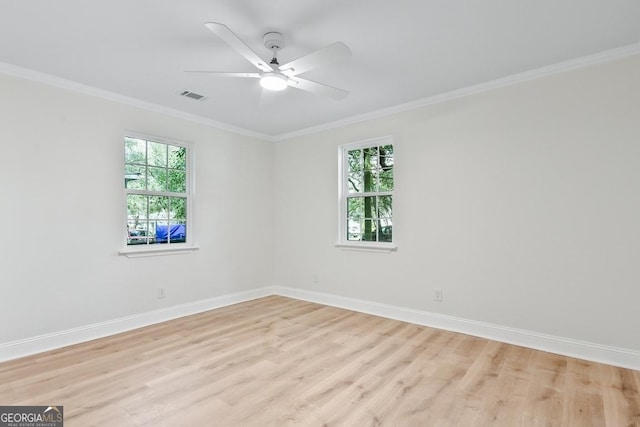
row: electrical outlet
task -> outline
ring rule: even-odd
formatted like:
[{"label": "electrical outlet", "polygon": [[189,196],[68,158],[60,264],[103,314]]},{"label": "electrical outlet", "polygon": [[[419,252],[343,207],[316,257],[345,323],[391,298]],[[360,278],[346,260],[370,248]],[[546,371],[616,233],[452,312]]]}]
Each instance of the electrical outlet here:
[{"label": "electrical outlet", "polygon": [[157,291],[157,297],[158,299],[162,299],[166,297],[165,290],[164,288],[158,288]]},{"label": "electrical outlet", "polygon": [[319,278],[318,273],[312,273],[312,281],[313,283],[317,283],[319,282]]},{"label": "electrical outlet", "polygon": [[433,295],[433,300],[437,302],[442,302],[443,300],[443,293],[442,289],[435,289]]}]

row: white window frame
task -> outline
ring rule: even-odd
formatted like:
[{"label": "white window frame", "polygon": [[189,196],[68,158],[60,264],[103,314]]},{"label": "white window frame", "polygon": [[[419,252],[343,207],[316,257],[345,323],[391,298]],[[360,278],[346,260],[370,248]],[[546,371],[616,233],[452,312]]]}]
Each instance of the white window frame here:
[{"label": "white window frame", "polygon": [[[124,142],[125,138],[133,138],[153,142],[183,147],[187,148],[186,169],[186,193],[185,191],[187,213],[186,218],[186,241],[182,243],[157,244],[141,245],[128,245],[126,231],[123,235],[123,248],[119,250],[119,254],[132,258],[141,257],[181,254],[188,253],[200,248],[195,244],[194,233],[193,211],[195,203],[195,148],[193,144],[186,142],[173,140],[167,138],[133,132],[125,132],[122,137],[121,142],[121,147],[123,154],[122,159],[122,170],[124,175],[126,160],[124,154]],[[123,186],[123,202],[124,224],[128,222],[127,203],[127,195],[133,193],[138,193],[138,191],[130,190]],[[176,195],[172,193],[154,192],[154,194],[163,195]],[[122,185],[122,180],[120,180],[120,185]]]},{"label": "white window frame", "polygon": [[[391,242],[353,241],[347,239],[347,196],[349,195],[348,184],[349,165],[347,160],[349,151],[356,149],[360,149],[385,145],[394,145],[394,190],[389,192],[383,192],[394,196],[396,186],[395,173],[396,150],[391,135],[373,139],[341,145],[338,149],[338,169],[339,173],[338,180],[338,238],[335,246],[342,249],[349,250],[356,250],[378,252],[391,252],[397,250],[396,237],[394,232]],[[372,193],[372,195],[378,195],[378,193]],[[394,214],[395,219],[395,209]]]}]

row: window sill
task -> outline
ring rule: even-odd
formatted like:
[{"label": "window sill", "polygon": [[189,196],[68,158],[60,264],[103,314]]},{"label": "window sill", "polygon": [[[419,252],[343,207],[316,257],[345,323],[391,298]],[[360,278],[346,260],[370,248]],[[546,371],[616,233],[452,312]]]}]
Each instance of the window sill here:
[{"label": "window sill", "polygon": [[184,245],[176,244],[169,247],[158,247],[154,245],[146,245],[143,247],[125,247],[118,252],[119,255],[123,255],[129,258],[148,257],[184,254],[189,253],[199,249],[198,245]]},{"label": "window sill", "polygon": [[335,247],[345,250],[359,251],[374,252],[379,252],[388,253],[392,252],[397,251],[397,245],[391,243],[359,242],[339,242],[335,244]]}]

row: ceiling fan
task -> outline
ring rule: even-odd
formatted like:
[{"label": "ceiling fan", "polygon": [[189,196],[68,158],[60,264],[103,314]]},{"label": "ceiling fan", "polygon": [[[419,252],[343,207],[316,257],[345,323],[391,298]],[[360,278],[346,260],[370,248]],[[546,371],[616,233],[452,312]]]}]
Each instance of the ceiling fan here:
[{"label": "ceiling fan", "polygon": [[277,61],[277,53],[285,47],[285,38],[280,32],[269,32],[264,35],[264,46],[272,52],[272,58],[270,62],[265,61],[249,47],[224,24],[209,22],[205,26],[256,67],[259,71],[254,73],[238,72],[198,71],[186,71],[194,73],[206,73],[224,77],[255,78],[260,79],[260,84],[265,90],[280,91],[291,87],[336,99],[343,99],[348,95],[348,91],[299,77],[298,75],[320,66],[346,59],[351,56],[351,51],[344,43],[336,42],[316,51],[282,65]]}]

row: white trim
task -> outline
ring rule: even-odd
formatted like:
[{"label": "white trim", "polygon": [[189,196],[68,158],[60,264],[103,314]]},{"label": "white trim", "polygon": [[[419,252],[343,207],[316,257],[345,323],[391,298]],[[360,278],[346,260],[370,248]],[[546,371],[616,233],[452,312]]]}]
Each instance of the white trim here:
[{"label": "white trim", "polygon": [[173,255],[190,253],[199,249],[199,246],[195,245],[190,245],[182,246],[179,242],[171,245],[162,245],[158,244],[129,246],[123,248],[118,251],[118,255],[123,255],[129,258],[149,257],[156,256]]},{"label": "white trim", "polygon": [[[335,247],[347,250],[356,250],[372,252],[389,252],[397,250],[397,246],[392,242],[354,241],[347,240],[348,231],[347,222],[347,200],[349,196],[354,196],[358,197],[367,196],[393,196],[394,191],[377,192],[349,193],[348,186],[349,165],[347,159],[349,151],[371,147],[377,147],[385,145],[391,145],[395,147],[393,137],[389,135],[371,139],[344,144],[338,147],[338,229],[338,235]],[[395,150],[394,152],[394,169],[396,162]]]},{"label": "white trim", "polygon": [[636,370],[640,370],[640,351],[572,339],[435,313],[331,294],[279,286],[273,286],[235,293],[151,311],[98,323],[0,344],[0,362],[6,361],[112,335],[198,313],[272,295],[277,295],[346,309],[402,321],[470,335],[567,356]]},{"label": "white trim", "polygon": [[181,119],[237,134],[261,139],[267,141],[274,141],[274,136],[238,127],[201,116],[174,109],[94,87],[72,81],[26,68],[21,67],[8,63],[0,62],[0,73],[64,89],[69,90],[123,104],[149,111],[158,113]]},{"label": "white trim", "polygon": [[345,152],[351,150],[355,149],[359,149],[377,146],[386,145],[393,145],[393,136],[390,134],[364,140],[346,143],[340,146]]},{"label": "white trim", "polygon": [[378,243],[374,242],[348,241],[342,242],[336,242],[334,246],[341,249],[346,250],[358,251],[375,252],[382,252],[387,253],[397,251],[397,245],[383,242]]},{"label": "white trim", "polygon": [[635,55],[640,54],[640,42],[595,54],[554,64],[536,69],[523,72],[443,93],[402,104],[374,111],[295,131],[279,134],[271,138],[276,142],[329,130],[416,109],[427,106],[437,104],[504,87],[589,66],[624,58]]},{"label": "white trim", "polygon": [[235,293],[160,309],[70,329],[0,344],[0,362],[6,361],[38,353],[100,338],[167,321],[251,300],[268,296],[273,294],[273,288],[269,287]]},{"label": "white trim", "polygon": [[636,370],[640,370],[640,351],[572,339],[467,319],[435,313],[324,293],[293,288],[276,286],[274,292],[278,295],[356,311],[402,321],[465,334],[548,352]]},{"label": "white trim", "polygon": [[128,209],[128,194],[136,194],[152,196],[156,195],[172,197],[186,197],[186,209],[187,213],[186,222],[186,242],[175,244],[127,246],[127,235],[122,236],[124,247],[117,253],[131,257],[142,257],[179,254],[196,250],[200,248],[193,243],[196,238],[194,221],[195,199],[195,163],[196,149],[194,143],[186,141],[179,141],[164,137],[159,137],[134,131],[124,131],[122,139],[124,143],[123,150],[123,173],[126,174],[126,139],[129,138],[162,144],[182,147],[186,149],[186,193],[178,193],[144,190],[132,190],[124,187],[123,200],[123,211],[125,224],[129,224]]},{"label": "white trim", "polygon": [[604,51],[596,54],[570,60],[467,87],[443,93],[406,103],[294,131],[271,135],[242,128],[200,116],[140,100],[50,75],[4,62],[0,62],[0,73],[82,93],[87,95],[101,98],[182,119],[214,128],[231,132],[241,135],[257,138],[270,142],[276,142],[324,131],[423,107],[464,97],[474,94],[576,69],[620,59],[635,55],[640,54],[640,42]]}]

